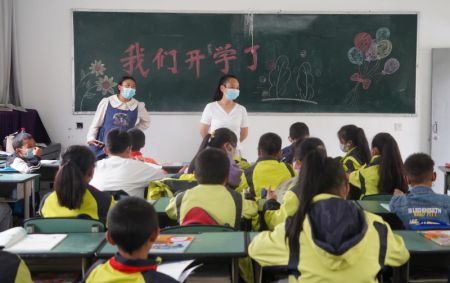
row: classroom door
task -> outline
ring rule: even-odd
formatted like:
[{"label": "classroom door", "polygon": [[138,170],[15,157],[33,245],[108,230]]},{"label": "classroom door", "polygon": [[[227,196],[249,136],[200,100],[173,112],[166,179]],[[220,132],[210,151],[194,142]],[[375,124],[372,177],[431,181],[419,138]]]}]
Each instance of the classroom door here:
[{"label": "classroom door", "polygon": [[432,115],[431,120],[432,124],[431,139],[431,151],[432,157],[435,162],[435,169],[438,176],[433,188],[435,192],[443,193],[444,183],[444,174],[436,167],[450,163],[450,131],[449,127],[450,115],[450,48],[438,48],[432,50]]}]

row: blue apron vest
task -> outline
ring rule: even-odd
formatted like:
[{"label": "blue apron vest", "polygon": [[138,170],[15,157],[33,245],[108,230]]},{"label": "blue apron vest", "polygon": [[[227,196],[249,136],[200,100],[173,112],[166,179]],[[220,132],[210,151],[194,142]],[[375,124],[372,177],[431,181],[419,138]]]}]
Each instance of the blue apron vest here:
[{"label": "blue apron vest", "polygon": [[[122,110],[112,107],[110,103],[108,103],[107,111],[106,111],[103,124],[99,130],[97,136],[96,140],[106,143],[106,137],[108,132],[113,129],[118,128],[126,131],[134,127],[136,124],[138,113],[138,106],[133,110]],[[96,156],[98,160],[105,158],[106,156],[102,148],[97,147],[93,145],[89,145],[89,147],[93,152]]]}]

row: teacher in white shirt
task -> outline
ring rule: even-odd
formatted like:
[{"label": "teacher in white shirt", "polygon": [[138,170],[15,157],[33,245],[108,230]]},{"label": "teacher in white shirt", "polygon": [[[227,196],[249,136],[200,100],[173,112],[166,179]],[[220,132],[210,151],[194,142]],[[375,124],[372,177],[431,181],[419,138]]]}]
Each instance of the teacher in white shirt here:
[{"label": "teacher in white shirt", "polygon": [[150,124],[150,117],[145,107],[145,103],[140,102],[133,98],[136,93],[136,80],[130,76],[125,76],[118,82],[118,89],[119,93],[102,99],[99,103],[93,120],[87,135],[87,143],[98,159],[102,159],[106,156],[103,151],[104,143],[108,132],[112,129],[119,128],[126,131],[134,127],[144,130],[148,128]]},{"label": "teacher in white shirt", "polygon": [[215,129],[222,128],[227,128],[233,131],[238,138],[238,150],[242,149],[240,145],[248,136],[248,119],[247,112],[245,107],[235,102],[236,99],[239,95],[239,81],[234,75],[225,75],[220,80],[215,94],[211,103],[207,104],[203,112],[200,123],[200,133],[203,139],[208,133],[212,133]]}]

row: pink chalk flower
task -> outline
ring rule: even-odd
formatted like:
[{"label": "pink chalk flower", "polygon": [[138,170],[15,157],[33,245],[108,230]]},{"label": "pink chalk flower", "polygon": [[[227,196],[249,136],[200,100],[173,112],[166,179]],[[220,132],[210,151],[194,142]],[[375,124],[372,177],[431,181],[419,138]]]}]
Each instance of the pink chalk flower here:
[{"label": "pink chalk flower", "polygon": [[104,65],[101,61],[102,60],[94,60],[94,63],[91,63],[91,66],[89,68],[91,74],[95,74],[96,76],[103,75],[106,69]]},{"label": "pink chalk flower", "polygon": [[108,92],[112,94],[114,94],[114,89],[113,89],[117,84],[117,83],[113,81],[113,77],[107,78],[109,77],[105,75],[102,79],[101,77],[96,81],[97,91],[102,91],[102,95],[106,95]]}]

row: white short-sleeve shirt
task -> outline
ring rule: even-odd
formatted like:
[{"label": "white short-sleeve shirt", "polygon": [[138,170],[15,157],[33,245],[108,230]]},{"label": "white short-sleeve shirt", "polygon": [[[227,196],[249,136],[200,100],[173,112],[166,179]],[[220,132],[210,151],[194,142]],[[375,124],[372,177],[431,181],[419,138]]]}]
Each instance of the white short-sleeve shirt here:
[{"label": "white short-sleeve shirt", "polygon": [[203,112],[200,122],[210,126],[210,132],[211,132],[219,128],[227,128],[233,131],[237,135],[238,141],[238,145],[240,138],[240,129],[248,127],[248,119],[247,112],[245,107],[241,105],[236,103],[233,109],[228,113],[223,109],[217,101],[207,104]]}]

